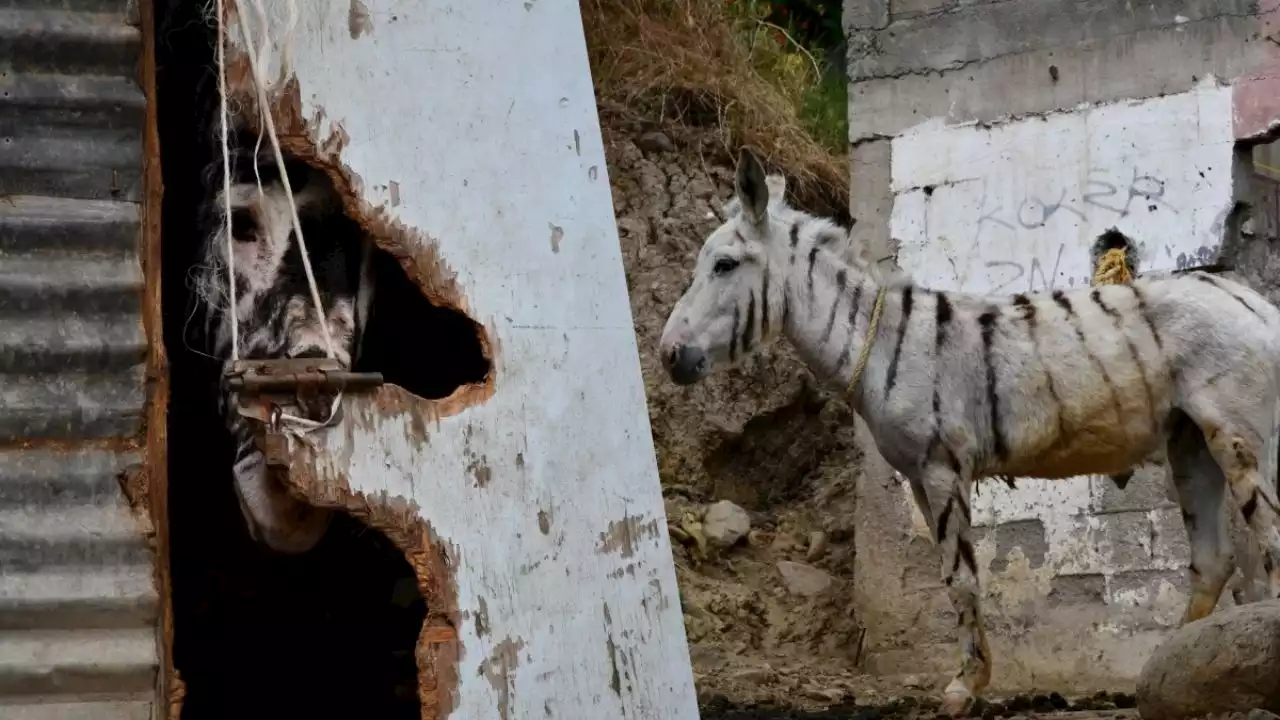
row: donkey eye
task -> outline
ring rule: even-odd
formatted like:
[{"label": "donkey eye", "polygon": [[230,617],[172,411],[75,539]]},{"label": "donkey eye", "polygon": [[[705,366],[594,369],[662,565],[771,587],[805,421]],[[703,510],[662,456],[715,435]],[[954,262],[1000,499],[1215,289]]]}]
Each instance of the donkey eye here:
[{"label": "donkey eye", "polygon": [[717,275],[727,274],[739,266],[739,261],[732,258],[722,257],[717,260],[713,267],[713,273]]}]

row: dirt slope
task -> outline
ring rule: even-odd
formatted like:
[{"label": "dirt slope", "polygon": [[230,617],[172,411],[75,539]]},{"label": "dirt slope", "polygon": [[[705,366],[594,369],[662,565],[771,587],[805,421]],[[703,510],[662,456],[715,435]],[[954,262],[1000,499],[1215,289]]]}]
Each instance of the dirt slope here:
[{"label": "dirt slope", "polygon": [[[669,521],[680,529],[674,533],[677,571],[696,677],[703,695],[723,692],[737,699],[800,692],[827,703],[842,698],[839,681],[809,682],[818,675],[844,676],[853,668],[860,637],[852,605],[852,492],[860,455],[853,444],[852,415],[844,404],[814,387],[812,377],[785,345],[765,350],[739,368],[687,389],[672,384],[662,371],[655,348],[668,313],[689,282],[694,259],[706,235],[719,223],[716,214],[731,192],[732,170],[712,135],[693,130],[660,132],[640,126],[606,122],[606,151],[656,449]],[[685,530],[698,534],[695,519],[711,502],[728,499],[749,511],[751,533],[728,551],[710,548],[705,559]],[[780,561],[798,564],[783,566],[801,583],[790,591],[779,567]]]}]

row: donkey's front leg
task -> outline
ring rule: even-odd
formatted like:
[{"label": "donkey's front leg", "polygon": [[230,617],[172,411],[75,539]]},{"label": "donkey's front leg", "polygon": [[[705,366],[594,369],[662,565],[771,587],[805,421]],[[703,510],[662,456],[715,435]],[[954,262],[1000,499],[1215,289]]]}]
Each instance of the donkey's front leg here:
[{"label": "donkey's front leg", "polygon": [[990,680],[991,657],[982,626],[979,602],[980,597],[975,554],[969,535],[971,516],[970,498],[971,484],[949,463],[931,463],[921,472],[920,490],[912,489],[917,498],[923,493],[928,499],[938,546],[941,551],[941,574],[958,617],[958,637],[961,653],[961,668],[944,691],[942,712],[955,716],[962,715]]}]

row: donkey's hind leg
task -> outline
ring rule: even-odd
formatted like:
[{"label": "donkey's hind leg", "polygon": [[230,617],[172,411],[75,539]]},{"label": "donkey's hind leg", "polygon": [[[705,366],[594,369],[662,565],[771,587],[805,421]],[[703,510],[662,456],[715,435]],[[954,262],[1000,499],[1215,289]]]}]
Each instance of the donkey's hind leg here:
[{"label": "donkey's hind leg", "polygon": [[[1236,503],[1262,553],[1264,568],[1268,576],[1270,597],[1280,597],[1280,509],[1270,475],[1274,472],[1274,458],[1266,458],[1274,418],[1272,394],[1268,391],[1265,402],[1245,401],[1229,403],[1201,392],[1185,409],[1202,431],[1209,450],[1224,474]],[[1268,474],[1264,479],[1263,462]]]},{"label": "donkey's hind leg", "polygon": [[970,493],[971,485],[951,463],[934,461],[926,466],[918,479],[912,478],[912,489],[921,510],[930,519],[941,554],[941,574],[958,617],[961,667],[944,692],[942,712],[954,716],[962,715],[990,681],[991,669],[991,656],[981,621],[979,581],[975,555],[969,534],[971,519]]},{"label": "donkey's hind leg", "polygon": [[1182,622],[1187,623],[1201,618],[1212,612],[1226,583],[1235,569],[1232,541],[1223,507],[1227,485],[1226,478],[1210,452],[1203,433],[1186,415],[1179,412],[1171,424],[1171,431],[1167,445],[1167,453],[1172,479],[1176,489],[1191,547],[1189,567],[1191,594]]}]

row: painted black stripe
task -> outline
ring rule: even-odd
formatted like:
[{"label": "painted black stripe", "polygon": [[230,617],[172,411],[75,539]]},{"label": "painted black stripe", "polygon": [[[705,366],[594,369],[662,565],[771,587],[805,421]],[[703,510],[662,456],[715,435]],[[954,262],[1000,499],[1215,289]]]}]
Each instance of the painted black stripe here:
[{"label": "painted black stripe", "polygon": [[971,543],[966,539],[962,537],[958,539],[958,555],[962,557],[971,575],[976,578],[977,574],[976,557]]},{"label": "painted black stripe", "polygon": [[941,355],[945,339],[947,328],[952,319],[953,315],[952,305],[945,293],[940,292],[936,294],[936,319],[935,352]]},{"label": "painted black stripe", "polygon": [[756,295],[753,291],[749,297],[749,302],[743,331],[742,348],[743,353],[749,353],[752,349],[754,344],[755,334]]},{"label": "painted black stripe", "polygon": [[961,464],[957,456],[949,447],[944,444],[943,447],[947,454],[948,466],[958,477],[961,474],[962,468]]},{"label": "painted black stripe", "polygon": [[942,370],[942,352],[945,341],[947,328],[952,318],[952,306],[945,293],[939,292],[936,296],[935,319],[936,323],[935,338],[935,372],[932,405],[934,417],[935,435],[937,439],[941,426],[940,389]]},{"label": "painted black stripe", "polygon": [[936,531],[938,543],[942,543],[945,536],[945,533],[950,516],[953,503],[955,497],[949,497],[939,517]]},{"label": "painted black stripe", "polygon": [[1196,273],[1194,276],[1198,279],[1210,285],[1231,296],[1244,307],[1256,316],[1261,317],[1257,310],[1242,297],[1238,295],[1222,283],[1219,278],[1203,273]]},{"label": "painted black stripe", "polygon": [[1028,324],[1028,333],[1032,346],[1036,362],[1044,373],[1048,392],[1055,405],[1058,423],[1058,436],[1062,437],[1065,433],[1065,426],[1064,407],[1058,392],[1048,365],[1043,362],[1038,341],[1036,305],[1025,295],[1019,294],[1014,297],[1014,304],[1021,309],[1023,318]]},{"label": "painted black stripe", "polygon": [[1020,317],[1034,327],[1036,317],[1036,308],[1030,299],[1026,294],[1018,293],[1013,296],[1013,305],[1019,309]]},{"label": "painted black stripe", "polygon": [[1086,354],[1099,372],[1111,396],[1114,411],[1115,411],[1118,423],[1123,416],[1116,387],[1105,367],[1097,356],[1088,346],[1085,335],[1080,325],[1079,318],[1069,301],[1061,291],[1054,291],[1053,295],[1055,300],[1067,313],[1078,339]]},{"label": "painted black stripe", "polygon": [[[1090,294],[1091,299],[1112,319],[1116,329],[1124,338],[1131,359],[1139,373],[1144,391],[1145,402],[1149,412],[1153,431],[1159,431],[1160,420],[1155,407],[1155,401],[1150,384],[1147,378],[1145,368],[1137,349],[1125,331],[1123,320],[1119,311],[1105,302],[1101,297],[1101,292],[1099,288],[1095,288]],[[1120,480],[1116,479],[1117,484],[1122,490],[1129,479],[1126,477],[1122,484]]]},{"label": "painted black stripe", "polygon": [[997,389],[997,373],[992,358],[992,350],[993,338],[996,321],[996,313],[994,309],[990,309],[980,315],[978,319],[981,329],[984,362],[986,369],[987,390],[994,454],[999,459],[1005,459],[1008,451],[1006,439],[1001,428],[998,396]]},{"label": "painted black stripe", "polygon": [[836,372],[838,375],[850,361],[854,342],[857,337],[857,331],[858,315],[862,292],[862,285],[860,282],[855,288],[850,304],[850,308],[848,317],[849,333],[845,344],[837,361]]},{"label": "painted black stripe", "polygon": [[1149,314],[1144,296],[1136,283],[1131,283],[1126,285],[1133,293],[1139,314],[1146,324],[1153,337],[1158,349],[1162,349],[1162,342],[1158,331],[1154,323]]},{"label": "painted black stripe", "polygon": [[769,293],[770,287],[769,272],[770,268],[767,261],[764,263],[761,293],[761,333],[762,337],[767,337],[770,333],[770,297]]},{"label": "painted black stripe", "polygon": [[1052,293],[1052,297],[1057,304],[1067,313],[1074,316],[1074,310],[1069,300],[1061,290],[1054,290]]},{"label": "painted black stripe", "polygon": [[735,305],[734,309],[731,333],[730,352],[730,362],[736,361],[738,352],[739,331],[740,323],[740,311],[739,306]]},{"label": "painted black stripe", "polygon": [[790,319],[790,283],[789,279],[784,279],[783,296],[782,321],[783,329],[785,331]]},{"label": "painted black stripe", "polygon": [[887,399],[895,384],[897,371],[906,330],[912,310],[913,299],[912,286],[905,286],[902,291],[902,298],[901,302],[902,312],[898,328],[897,338],[891,363],[887,375],[885,395]]},{"label": "painted black stripe", "polygon": [[828,343],[833,330],[836,317],[847,286],[847,272],[845,268],[842,268],[837,271],[836,278],[836,291],[834,299],[829,310],[829,314],[822,338],[822,344]]},{"label": "painted black stripe", "polygon": [[816,245],[810,249],[808,256],[807,284],[811,307],[811,311],[817,308],[812,306],[815,295],[814,280],[814,272],[816,259],[819,249]]}]

